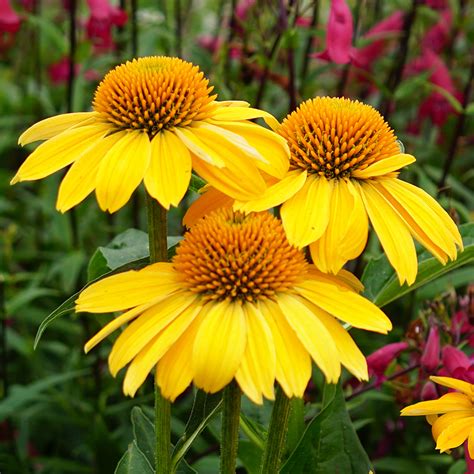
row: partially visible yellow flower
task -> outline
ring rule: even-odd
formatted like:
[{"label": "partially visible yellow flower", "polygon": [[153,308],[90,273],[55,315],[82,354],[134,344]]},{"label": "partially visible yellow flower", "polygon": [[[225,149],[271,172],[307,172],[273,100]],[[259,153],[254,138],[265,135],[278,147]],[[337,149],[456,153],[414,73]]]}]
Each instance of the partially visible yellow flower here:
[{"label": "partially visible yellow flower", "polygon": [[245,215],[228,209],[215,212],[202,219],[184,236],[171,263],[156,263],[138,271],[130,271],[106,278],[85,289],[76,302],[76,310],[97,313],[126,311],[110,322],[85,345],[86,352],[123,325],[130,323],[116,340],[109,357],[109,368],[114,377],[123,367],[128,366],[123,385],[124,393],[133,396],[156,365],[156,381],[165,397],[175,400],[193,380],[197,387],[212,393],[221,389],[235,378],[245,394],[256,403],[262,403],[263,397],[273,400],[275,379],[279,382],[288,397],[302,397],[311,375],[311,358],[318,365],[329,383],[335,383],[339,378],[342,364],[359,379],[368,380],[366,360],[340,321],[358,328],[384,333],[391,329],[390,321],[381,310],[356,292],[361,290],[360,282],[351,274],[343,270],[337,276],[324,274],[306,262],[303,252],[289,244],[280,221],[268,213]]},{"label": "partially visible yellow flower", "polygon": [[[348,260],[358,257],[365,248],[368,235],[369,219],[391,264],[394,268],[401,284],[414,282],[417,274],[417,259],[413,238],[420,242],[443,264],[457,257],[457,246],[462,249],[463,245],[458,229],[450,217],[434,199],[421,189],[398,178],[399,169],[415,161],[413,156],[401,152],[395,135],[381,115],[371,106],[343,98],[318,97],[303,103],[274,129],[287,140],[290,148],[290,170],[281,181],[269,178],[270,186],[260,198],[236,201],[233,208],[247,212],[264,210],[282,203],[281,218],[290,242],[299,247],[309,245],[314,264],[324,272],[337,273]],[[229,197],[223,197],[219,190],[210,188],[193,206],[184,222],[189,225],[205,212],[220,205],[229,205]]]},{"label": "partially visible yellow flower", "polygon": [[436,448],[443,452],[458,447],[467,440],[467,446],[470,458],[474,460],[474,385],[464,381],[448,377],[443,377],[433,376],[429,378],[438,384],[448,387],[457,391],[445,394],[438,399],[418,403],[404,408],[401,412],[401,416],[414,416],[425,415],[428,421],[432,426],[432,435],[437,444]]},{"label": "partially visible yellow flower", "polygon": [[21,166],[11,183],[43,178],[67,166],[73,164],[60,185],[57,203],[58,210],[65,212],[79,203],[95,190],[98,202],[103,211],[115,212],[126,204],[133,192],[143,179],[147,192],[167,208],[178,205],[187,190],[192,168],[203,178],[224,193],[236,199],[252,199],[262,194],[267,187],[259,170],[280,179],[288,169],[288,148],[284,139],[275,133],[250,121],[258,117],[272,118],[268,113],[249,107],[249,103],[234,101],[218,102],[207,80],[197,66],[178,58],[164,57],[144,57],[118,66],[107,74],[96,90],[92,112],[62,114],[46,119],[32,126],[20,136],[19,143],[23,145],[39,140],[45,140]]}]

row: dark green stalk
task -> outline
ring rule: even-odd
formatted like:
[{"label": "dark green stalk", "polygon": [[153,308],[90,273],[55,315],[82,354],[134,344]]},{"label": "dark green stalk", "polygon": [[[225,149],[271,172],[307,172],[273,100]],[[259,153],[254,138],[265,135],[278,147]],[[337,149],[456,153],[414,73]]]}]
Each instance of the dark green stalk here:
[{"label": "dark green stalk", "polygon": [[[171,465],[170,452],[170,423],[171,415],[170,402],[162,397],[159,387],[155,383],[155,424],[156,440],[155,463],[155,470],[156,474],[169,474]],[[167,261],[167,211],[154,199],[147,194],[148,233],[149,237],[150,259],[151,263]]]},{"label": "dark green stalk", "polygon": [[235,474],[236,464],[238,444],[238,440],[240,417],[241,391],[237,384],[233,381],[224,389],[223,400],[221,448],[220,474]]},{"label": "dark green stalk", "polygon": [[286,439],[290,409],[290,399],[287,398],[281,387],[277,387],[276,396],[271,417],[267,441],[263,455],[262,474],[275,474],[279,472],[281,460],[285,449]]}]

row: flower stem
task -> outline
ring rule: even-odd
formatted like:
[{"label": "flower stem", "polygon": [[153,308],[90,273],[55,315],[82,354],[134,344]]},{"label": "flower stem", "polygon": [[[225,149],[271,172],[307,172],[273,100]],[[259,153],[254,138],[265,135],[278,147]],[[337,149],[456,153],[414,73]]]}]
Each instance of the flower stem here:
[{"label": "flower stem", "polygon": [[[171,462],[170,459],[170,405],[169,401],[163,398],[159,387],[155,383],[155,421],[156,443],[155,462],[156,474],[169,474]],[[154,199],[147,194],[148,233],[149,237],[150,261],[151,263],[167,261],[167,211]]]},{"label": "flower stem", "polygon": [[221,451],[220,474],[235,474],[237,453],[240,416],[241,393],[240,389],[235,382],[232,382],[224,389],[223,400],[222,430],[221,443]]},{"label": "flower stem", "polygon": [[270,423],[267,441],[263,455],[262,474],[274,474],[279,472],[280,468],[281,459],[284,451],[287,432],[290,409],[290,399],[288,399],[281,388],[277,387],[276,397],[273,408]]}]

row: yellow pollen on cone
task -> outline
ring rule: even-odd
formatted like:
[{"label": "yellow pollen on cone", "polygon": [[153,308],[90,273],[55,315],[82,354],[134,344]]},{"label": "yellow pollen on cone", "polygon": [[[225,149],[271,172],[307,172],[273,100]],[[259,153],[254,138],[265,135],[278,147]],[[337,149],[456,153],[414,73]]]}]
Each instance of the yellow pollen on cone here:
[{"label": "yellow pollen on cone", "polygon": [[203,120],[209,117],[213,107],[212,103],[217,96],[210,94],[213,88],[208,86],[208,81],[198,67],[190,63],[174,57],[143,57],[118,66],[107,74],[96,90],[93,105],[94,110],[102,114],[105,119],[121,129],[145,130],[151,138],[161,130],[187,126],[193,121]]},{"label": "yellow pollen on cone", "polygon": [[283,121],[278,133],[287,139],[291,154],[291,169],[303,169],[315,174],[331,179],[351,176],[351,172],[357,169],[361,170],[378,161],[400,153],[399,145],[393,131],[378,112],[371,106],[344,98],[317,97],[303,103]]},{"label": "yellow pollen on cone", "polygon": [[268,213],[245,215],[228,209],[216,212],[200,220],[184,237],[173,260],[174,268],[182,276],[184,284],[194,293],[198,293],[206,300],[236,300],[254,302],[258,299],[270,298],[277,292],[284,292],[293,286],[306,272],[307,265],[303,253],[289,244],[280,221]]}]

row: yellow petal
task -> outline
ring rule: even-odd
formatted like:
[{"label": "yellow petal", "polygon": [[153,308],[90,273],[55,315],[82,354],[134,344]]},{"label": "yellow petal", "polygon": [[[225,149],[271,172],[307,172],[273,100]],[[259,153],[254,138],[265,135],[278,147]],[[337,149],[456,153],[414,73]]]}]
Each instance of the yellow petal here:
[{"label": "yellow petal", "polygon": [[124,132],[119,132],[103,138],[96,142],[94,147],[89,149],[80,158],[75,161],[62,181],[59,189],[56,207],[60,212],[65,212],[84,200],[95,188],[98,170],[102,159],[110,148],[126,133]]},{"label": "yellow petal", "polygon": [[196,304],[188,307],[170,324],[166,327],[147,344],[136,356],[128,367],[123,383],[123,390],[125,395],[134,396],[139,387],[141,386],[152,369],[168,350],[181,336],[188,328],[202,308],[202,306]]},{"label": "yellow petal", "polygon": [[130,324],[127,327],[120,335],[115,342],[109,356],[108,361],[110,371],[114,377],[121,368],[122,368],[138,355],[150,341],[172,322],[195,301],[195,297],[190,295],[189,292],[181,292],[161,301],[144,312]]},{"label": "yellow petal", "polygon": [[157,134],[151,142],[151,156],[149,166],[145,173],[144,183],[147,190],[150,195],[159,201],[161,205],[167,209],[172,205],[176,207],[184,196],[186,192],[191,178],[192,162],[190,152],[178,137],[174,134],[166,130]]},{"label": "yellow petal", "polygon": [[322,279],[311,273],[310,278],[296,286],[298,293],[311,302],[325,311],[341,320],[350,324],[355,327],[382,333],[386,333],[392,328],[392,324],[386,315],[376,306],[368,300],[354,292],[339,285]]},{"label": "yellow petal", "polygon": [[213,306],[201,324],[194,343],[192,364],[194,375],[194,383],[200,388],[207,392],[214,393],[226,386],[234,377],[239,366],[246,346],[247,336],[247,326],[246,317],[241,306],[237,303],[231,303],[227,301],[217,303],[213,302],[207,303]]},{"label": "yellow petal", "polygon": [[132,270],[105,278],[89,286],[83,290],[76,301],[76,312],[104,313],[124,310],[147,303],[161,295],[167,295],[183,286],[179,281],[171,263],[161,262],[138,271]]},{"label": "yellow petal", "polygon": [[102,124],[96,124],[67,130],[40,145],[26,160],[20,167],[15,177],[11,180],[11,184],[21,181],[41,179],[63,168],[79,158],[90,149],[108,133],[110,127]]},{"label": "yellow petal", "polygon": [[[349,189],[350,184],[348,180],[341,179],[334,181],[332,193],[329,203],[329,217],[326,229],[317,241],[311,243],[310,248],[312,258],[315,266],[325,273],[337,273],[347,261],[345,254],[341,250],[346,234],[352,234],[352,230],[350,226],[353,222],[354,198]],[[318,179],[326,181],[323,177]],[[319,207],[313,204],[316,209]]]},{"label": "yellow petal", "polygon": [[263,402],[262,395],[269,399],[274,399],[274,392],[273,388],[275,379],[276,365],[275,345],[274,345],[271,331],[262,314],[256,305],[247,303],[243,305],[243,309],[246,314],[247,328],[247,343],[240,366],[237,371],[235,377],[243,392],[255,403],[262,404]]},{"label": "yellow petal", "polygon": [[400,411],[402,416],[413,416],[439,414],[467,410],[472,408],[472,404],[469,398],[465,394],[455,392],[445,394],[436,400],[431,400],[417,403],[404,408]]},{"label": "yellow petal", "polygon": [[474,385],[464,381],[449,377],[435,376],[430,376],[430,380],[440,385],[457,390],[465,394],[470,397],[474,397]]},{"label": "yellow petal", "polygon": [[267,117],[272,115],[269,113],[259,109],[248,107],[242,107],[234,105],[230,107],[220,107],[215,109],[212,114],[211,119],[219,121],[233,121],[248,120],[263,117]]},{"label": "yellow petal", "polygon": [[[248,158],[248,163],[243,163],[240,160],[235,163],[228,162],[229,166],[222,168],[217,168],[193,157],[193,167],[197,173],[214,187],[223,193],[235,199],[244,200],[252,199],[261,196],[266,188],[266,184],[253,163]],[[251,179],[247,180],[250,172]]]},{"label": "yellow petal", "polygon": [[145,132],[139,131],[128,131],[105,155],[100,165],[97,177],[96,192],[98,203],[102,210],[112,213],[116,211],[126,204],[133,192],[138,186],[142,180],[149,165],[151,150],[150,140]]},{"label": "yellow petal", "polygon": [[469,434],[468,441],[468,447],[467,445],[469,457],[472,459],[474,459],[474,427],[473,425]]},{"label": "yellow petal", "polygon": [[337,349],[331,335],[315,314],[297,297],[289,294],[278,294],[278,303],[288,322],[295,332],[303,345],[318,366],[324,374],[328,383],[336,383],[339,378],[341,370]]},{"label": "yellow petal", "polygon": [[403,167],[415,162],[416,160],[412,155],[406,154],[399,154],[391,157],[382,159],[368,166],[364,169],[360,170],[357,169],[351,173],[351,177],[359,179],[366,179],[381,176],[391,172],[399,170]]},{"label": "yellow petal", "polygon": [[272,337],[276,353],[276,378],[286,394],[288,398],[295,397],[302,398],[307,385],[311,376],[311,360],[308,353],[287,321],[286,317],[282,312],[277,303],[270,300],[259,301],[260,311],[264,317],[272,333]]},{"label": "yellow petal", "polygon": [[281,204],[291,198],[294,194],[300,190],[306,181],[307,173],[306,171],[295,170],[287,173],[287,174],[283,179],[268,187],[261,197],[246,202],[236,201],[233,209],[245,212],[258,212],[266,210]]},{"label": "yellow petal", "polygon": [[330,203],[332,196],[333,183],[324,178],[317,178],[313,176],[309,176],[301,189],[291,198],[282,205],[281,210],[281,217],[286,234],[290,243],[298,247],[303,247],[318,239],[326,230],[329,220]]},{"label": "yellow petal", "polygon": [[350,335],[335,318],[330,315],[313,304],[308,302],[310,309],[318,318],[330,334],[336,346],[341,364],[359,380],[368,380],[368,372],[367,363],[365,357],[355,343]]},{"label": "yellow petal", "polygon": [[318,280],[325,281],[350,290],[357,291],[355,292],[360,293],[365,289],[361,281],[351,273],[348,271],[343,269],[339,271],[336,275],[327,274],[322,272],[315,267],[310,265],[309,270],[310,274],[316,277]]},{"label": "yellow petal", "polygon": [[437,440],[442,431],[449,427],[453,422],[458,420],[467,418],[474,415],[471,410],[458,410],[460,411],[455,411],[444,414],[442,416],[438,416],[432,425],[432,434],[435,441]]},{"label": "yellow petal", "polygon": [[437,440],[437,449],[439,449],[443,452],[457,447],[461,445],[468,437],[472,429],[474,422],[474,416],[454,421],[451,425],[441,432]]},{"label": "yellow petal", "polygon": [[[409,227],[416,239],[443,263],[447,262],[448,258],[455,259],[457,255],[456,242],[459,242],[460,236],[453,238],[452,231],[453,222],[449,216],[430,195],[421,190],[423,194],[421,195],[413,193],[411,187],[406,187],[401,180],[395,179],[385,179],[380,181],[376,186],[379,191],[392,205],[399,213]],[[440,220],[440,214],[444,217]]]},{"label": "yellow petal", "polygon": [[234,201],[232,198],[212,187],[208,187],[208,189],[191,204],[183,218],[183,225],[187,226],[188,228],[194,225],[200,218],[209,213],[220,208],[231,208]]},{"label": "yellow petal", "polygon": [[261,170],[270,175],[279,179],[283,178],[289,168],[289,150],[288,145],[285,139],[276,133],[265,128],[250,122],[218,122],[219,126],[244,137],[248,143],[260,153],[268,163],[262,162],[261,161],[256,163]]},{"label": "yellow petal", "polygon": [[30,127],[19,136],[18,143],[22,146],[40,140],[47,140],[61,133],[71,127],[79,125],[98,115],[94,112],[81,112],[77,113],[71,113],[63,114],[47,118],[36,123]]},{"label": "yellow petal", "polygon": [[390,263],[394,268],[398,276],[400,284],[406,282],[409,286],[415,281],[418,268],[418,263],[414,243],[408,228],[405,223],[399,215],[380,193],[369,182],[363,182],[359,189],[371,222]]},{"label": "yellow petal", "polygon": [[221,168],[225,166],[224,160],[222,158],[219,153],[209,147],[198,138],[191,128],[181,128],[177,127],[172,130],[189,150],[193,154],[199,159],[211,165]]},{"label": "yellow petal", "polygon": [[156,384],[160,387],[162,395],[173,402],[189,385],[192,381],[193,376],[192,363],[192,358],[193,346],[196,335],[210,305],[207,305],[194,319],[192,323],[176,342],[170,348],[158,363],[156,371]]}]

